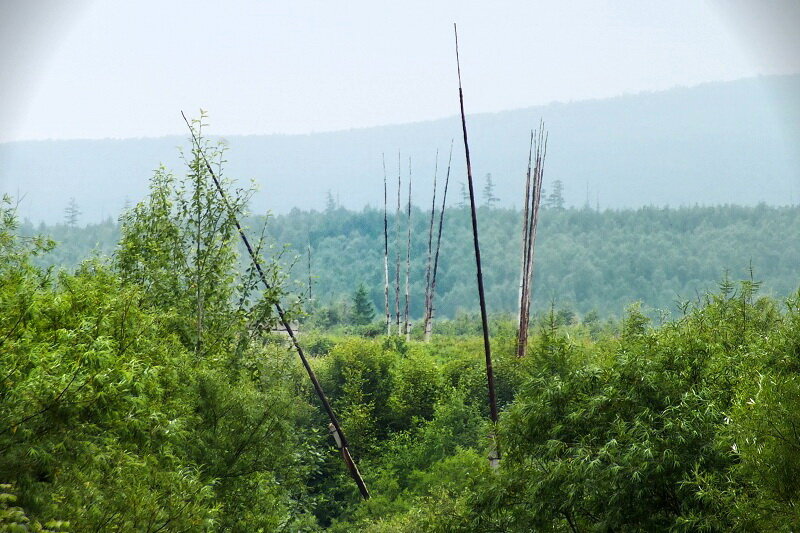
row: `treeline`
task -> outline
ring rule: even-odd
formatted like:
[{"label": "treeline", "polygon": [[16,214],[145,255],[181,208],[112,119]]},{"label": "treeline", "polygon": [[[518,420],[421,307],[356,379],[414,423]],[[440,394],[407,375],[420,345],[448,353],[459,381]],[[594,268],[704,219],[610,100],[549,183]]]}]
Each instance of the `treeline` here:
[{"label": "treeline", "polygon": [[[593,311],[604,317],[621,316],[627,303],[641,301],[650,315],[658,315],[657,309],[675,312],[683,301],[695,301],[699,294],[714,288],[727,272],[734,279],[754,278],[762,281],[764,293],[779,297],[788,296],[799,283],[796,265],[800,263],[800,241],[786,237],[800,233],[800,209],[796,207],[730,206],[671,208],[644,207],[636,210],[608,210],[543,208],[537,237],[533,303],[534,313],[540,315],[552,306],[585,315]],[[298,210],[266,220],[266,237],[276,258],[279,251],[298,292],[309,292],[308,247],[311,251],[311,294],[317,309],[343,306],[363,282],[376,309],[383,309],[383,210],[367,208],[357,213],[332,206],[324,212]],[[488,307],[491,313],[515,313],[518,302],[521,231],[521,214],[516,210],[483,206],[478,210]],[[449,208],[444,229],[436,298],[437,316],[453,318],[461,312],[477,309],[468,210],[458,206]],[[22,227],[23,234],[46,233],[60,243],[54,251],[38,259],[39,264],[75,265],[94,249],[107,254],[113,251],[119,229],[112,221],[78,228],[63,225],[34,227],[29,222]],[[423,313],[428,213],[415,207],[412,211],[411,315],[419,320]],[[266,219],[253,216],[247,224],[257,233]],[[405,232],[405,217],[401,217],[401,232]],[[390,219],[390,236],[395,221]]]}]

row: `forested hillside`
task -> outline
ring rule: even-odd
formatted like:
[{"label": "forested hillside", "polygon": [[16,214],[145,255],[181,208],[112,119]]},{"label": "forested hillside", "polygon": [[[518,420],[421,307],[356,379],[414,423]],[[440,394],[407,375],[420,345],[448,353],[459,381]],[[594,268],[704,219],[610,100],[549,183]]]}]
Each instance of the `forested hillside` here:
[{"label": "forested hillside", "polygon": [[[588,196],[593,207],[598,200],[602,208],[635,208],[642,205],[713,205],[730,203],[784,205],[800,195],[797,173],[800,161],[796,140],[800,134],[800,75],[731,81],[588,101],[562,102],[500,112],[470,115],[473,168],[478,185],[483,186],[486,174],[491,173],[501,207],[521,207],[529,130],[544,119],[552,140],[548,156],[545,188],[557,179],[564,183],[567,205],[582,206]],[[254,179],[261,187],[252,200],[253,211],[286,214],[294,207],[304,210],[324,208],[328,191],[348,209],[382,205],[382,179],[381,154],[385,152],[390,173],[397,169],[397,154],[400,150],[405,181],[410,157],[415,182],[427,184],[433,174],[435,151],[440,150],[440,169],[451,139],[460,137],[460,126],[456,116],[433,121],[303,135],[225,135],[229,143],[227,174],[240,180]],[[160,162],[173,169],[182,164],[175,148],[187,144],[181,136],[159,138],[29,141],[0,144],[0,192],[25,196],[19,215],[38,222],[58,223],[70,197],[76,197],[87,222],[97,222],[108,216],[116,218],[126,201],[135,202],[146,193],[148,177]],[[461,146],[457,142],[453,160],[454,192],[465,175]],[[430,188],[414,187],[414,204],[427,205]],[[175,110],[175,124],[182,124],[179,113]]]},{"label": "forested hillside", "polygon": [[[650,314],[655,309],[677,312],[677,303],[692,299],[717,286],[727,270],[731,279],[749,279],[751,264],[754,278],[762,282],[762,292],[782,299],[800,286],[800,241],[786,236],[800,234],[800,207],[734,206],[671,208],[646,207],[635,210],[543,209],[536,246],[534,307],[540,314],[554,303],[557,308],[568,308],[582,315],[594,310],[604,316],[621,316],[626,305],[641,300]],[[291,289],[305,294],[308,283],[307,246],[311,247],[312,296],[318,308],[346,302],[363,282],[376,309],[383,309],[383,210],[367,209],[357,212],[333,207],[324,212],[295,210],[266,220],[266,239],[274,246],[269,253],[276,257],[278,252],[296,284]],[[521,213],[512,209],[481,207],[479,216],[489,307],[491,313],[515,312],[517,306],[521,237]],[[453,207],[446,211],[436,303],[439,317],[453,317],[461,311],[475,312],[477,305],[469,220],[466,208]],[[60,245],[36,261],[41,265],[75,265],[94,250],[107,255],[113,252],[119,230],[114,222],[81,227],[24,225],[21,231],[29,236],[37,231],[52,236]],[[422,315],[429,214],[415,208],[413,214],[411,315],[418,318]],[[265,220],[257,216],[247,222],[253,235],[259,234]],[[390,219],[390,254],[393,266],[395,229],[393,212]],[[405,261],[405,238],[400,243],[401,255]],[[404,216],[400,226],[403,236],[406,228]]]}]

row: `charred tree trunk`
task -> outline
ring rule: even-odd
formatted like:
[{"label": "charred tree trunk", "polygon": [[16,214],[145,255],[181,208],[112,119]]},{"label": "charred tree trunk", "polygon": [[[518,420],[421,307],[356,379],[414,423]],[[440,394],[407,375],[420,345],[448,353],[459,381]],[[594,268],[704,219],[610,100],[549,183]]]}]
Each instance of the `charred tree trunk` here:
[{"label": "charred tree trunk", "polygon": [[411,224],[411,195],[412,187],[411,164],[411,158],[409,158],[409,174],[408,193],[407,216],[407,245],[406,249],[407,253],[405,288],[404,330],[406,340],[410,340],[410,319],[409,314],[410,292],[410,268],[412,227]]},{"label": "charred tree trunk", "polygon": [[389,273],[388,250],[388,193],[387,178],[385,160],[385,156],[383,156],[384,186],[384,222],[383,226],[384,232],[384,284],[385,288],[384,292],[385,300],[385,316],[387,332],[387,336],[391,336],[391,319],[389,303]]},{"label": "charred tree trunk", "polygon": [[[476,273],[483,334],[490,416],[494,426],[497,424],[498,416],[488,326],[488,318],[486,308],[481,262],[476,207],[466,124],[458,47],[457,28],[454,23],[455,42],[459,87],[459,99],[466,164],[473,235],[473,240],[476,264]],[[500,451],[493,433],[490,437],[491,441],[490,464],[495,468],[500,459]]]}]

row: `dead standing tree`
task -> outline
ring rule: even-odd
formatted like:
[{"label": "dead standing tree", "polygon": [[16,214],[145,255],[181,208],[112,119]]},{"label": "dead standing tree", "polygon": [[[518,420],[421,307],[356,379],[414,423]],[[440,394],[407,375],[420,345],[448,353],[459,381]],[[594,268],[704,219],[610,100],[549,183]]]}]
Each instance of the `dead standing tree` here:
[{"label": "dead standing tree", "polygon": [[[521,253],[522,261],[520,279],[520,293],[519,322],[517,334],[517,357],[524,357],[527,352],[528,330],[530,319],[530,315],[535,242],[541,196],[544,160],[546,156],[547,138],[543,123],[541,122],[537,132],[531,131],[528,167],[526,178],[525,205],[523,213],[522,249]],[[533,158],[533,173],[531,176],[531,162]]]},{"label": "dead standing tree", "polygon": [[406,266],[405,293],[404,326],[403,331],[406,337],[406,340],[410,340],[410,319],[409,314],[410,292],[410,270],[411,248],[411,237],[412,233],[411,218],[411,197],[412,187],[411,164],[411,159],[409,156],[409,165],[408,170],[409,174],[408,193],[407,216],[407,238],[406,257],[407,261]]},{"label": "dead standing tree", "polygon": [[[451,139],[451,145],[449,155],[448,164],[442,200],[442,205],[439,217],[438,231],[437,240],[432,270],[427,288],[424,321],[424,337],[426,342],[430,341],[432,334],[432,327],[434,312],[434,301],[437,275],[440,253],[441,241],[446,204],[453,150],[453,142]],[[435,186],[434,188],[434,201],[435,199]]]},{"label": "dead standing tree", "polygon": [[[341,451],[343,459],[351,476],[356,483],[363,499],[368,500],[370,496],[365,483],[357,467],[350,454],[348,441],[330,404],[330,403],[306,357],[279,301],[275,301],[274,306],[280,321],[291,341],[312,383],[314,389],[323,406],[330,420],[330,431]],[[191,133],[193,143],[196,147],[200,156],[216,187],[222,202],[235,225],[261,281],[268,291],[272,288],[265,275],[258,257],[238,220],[233,213],[224,190],[214,171],[205,156],[204,150],[197,138],[191,124],[182,111],[181,113]]]},{"label": "dead standing tree", "polygon": [[386,320],[387,336],[391,336],[391,319],[389,303],[389,274],[388,251],[388,196],[387,179],[385,159],[385,155],[382,155],[383,168],[384,174],[384,281],[385,289],[384,293],[385,297],[385,316]]},{"label": "dead standing tree", "polygon": [[426,270],[426,280],[424,302],[423,330],[427,336],[428,315],[430,296],[430,291],[432,271],[433,251],[433,232],[436,210],[436,195],[437,185],[438,163],[438,149],[436,149],[435,166],[433,181],[433,191],[430,218]]},{"label": "dead standing tree", "polygon": [[312,248],[309,240],[307,247],[307,273],[308,277],[307,298],[309,306],[313,306],[312,283]]},{"label": "dead standing tree", "polygon": [[[498,417],[489,335],[480,253],[476,206],[466,123],[460,65],[458,50],[457,28],[454,22],[455,44],[459,89],[459,99],[466,164],[474,247],[476,263],[476,272],[483,334],[490,415],[493,424],[496,428]],[[489,460],[492,467],[498,467],[500,458],[500,451],[493,431],[490,437],[490,448]]]},{"label": "dead standing tree", "polygon": [[395,273],[395,308],[396,326],[397,334],[400,335],[401,329],[400,300],[400,231],[401,203],[401,165],[400,154],[398,151],[398,176],[397,199],[397,204],[395,220],[396,227],[395,238],[396,266]]}]

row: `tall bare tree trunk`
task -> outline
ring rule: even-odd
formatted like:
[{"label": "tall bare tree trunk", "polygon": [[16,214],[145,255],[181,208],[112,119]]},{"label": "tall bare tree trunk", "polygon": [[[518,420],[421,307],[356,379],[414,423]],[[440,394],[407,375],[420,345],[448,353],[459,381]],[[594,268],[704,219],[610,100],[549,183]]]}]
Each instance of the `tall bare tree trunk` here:
[{"label": "tall bare tree trunk", "polygon": [[529,219],[529,207],[531,191],[531,177],[534,137],[534,131],[531,129],[530,136],[529,154],[526,177],[522,227],[521,260],[519,291],[519,311],[518,320],[522,321],[523,306],[523,296],[525,284],[525,274],[527,262],[528,247],[527,242]]},{"label": "tall bare tree trunk", "polygon": [[436,196],[438,165],[438,150],[437,148],[435,159],[435,167],[433,185],[433,191],[430,217],[428,246],[426,270],[425,295],[423,317],[423,331],[427,334],[429,319],[430,293],[432,269],[433,241],[433,233],[436,210]]},{"label": "tall bare tree trunk", "polygon": [[388,192],[386,168],[385,159],[385,155],[382,155],[383,168],[384,174],[384,284],[385,288],[384,292],[385,300],[385,315],[387,332],[387,336],[391,336],[391,320],[389,302],[389,274],[388,251]]},{"label": "tall bare tree trunk", "polygon": [[408,169],[409,173],[408,194],[407,215],[407,257],[405,287],[404,331],[407,340],[410,340],[410,320],[409,313],[410,291],[410,271],[411,241],[412,230],[411,221],[411,195],[412,187],[411,164],[411,159],[409,156],[409,165]]},{"label": "tall bare tree trunk", "polygon": [[[455,42],[459,87],[459,98],[466,163],[473,235],[473,240],[476,263],[476,271],[484,344],[489,406],[492,423],[496,427],[498,416],[488,326],[488,319],[486,307],[480,253],[476,205],[466,124],[458,47],[457,28],[454,23]],[[500,450],[493,431],[490,436],[491,448],[489,460],[492,467],[498,466],[500,458]]]},{"label": "tall bare tree trunk", "polygon": [[453,140],[451,140],[447,171],[442,200],[442,205],[439,220],[437,241],[433,267],[429,291],[429,299],[427,303],[425,329],[425,342],[430,341],[432,334],[432,328],[434,313],[434,302],[440,251],[443,226],[447,197],[453,150]]},{"label": "tall bare tree trunk", "polygon": [[401,202],[401,171],[400,154],[398,151],[398,177],[397,198],[395,244],[396,258],[395,281],[395,308],[396,326],[397,334],[400,335],[401,331],[400,298],[400,230]]},{"label": "tall bare tree trunk", "polygon": [[309,304],[312,302],[312,249],[309,241],[307,248],[307,253],[308,287],[308,293],[307,297]]}]

